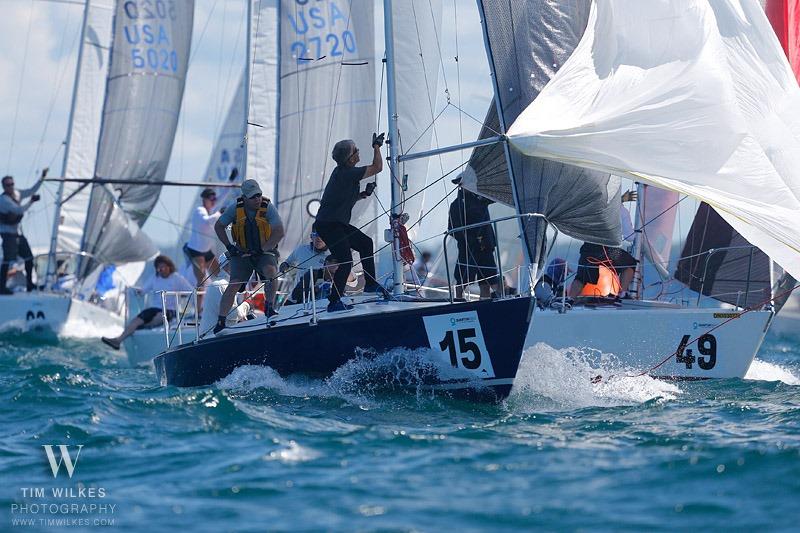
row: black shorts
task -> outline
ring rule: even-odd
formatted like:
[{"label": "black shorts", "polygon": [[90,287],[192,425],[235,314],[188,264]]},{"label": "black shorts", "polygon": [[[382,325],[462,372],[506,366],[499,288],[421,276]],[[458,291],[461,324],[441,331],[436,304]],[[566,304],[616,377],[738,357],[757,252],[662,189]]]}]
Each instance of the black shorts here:
[{"label": "black shorts", "polygon": [[484,281],[490,284],[497,284],[497,269],[493,249],[488,251],[468,252],[465,257],[460,254],[454,272],[455,282],[460,285],[477,281]]},{"label": "black shorts", "polygon": [[188,247],[188,244],[185,244],[183,248],[184,253],[189,257],[190,261],[197,257],[204,257],[205,261],[209,262],[213,260],[216,254],[211,250],[204,252],[200,252],[195,250]]},{"label": "black shorts", "polygon": [[19,257],[26,261],[32,259],[32,253],[27,240],[23,235],[12,233],[2,233],[2,241],[3,263],[8,264],[14,261]]},{"label": "black shorts", "polygon": [[[146,324],[150,323],[162,310],[161,308],[152,307],[143,310],[136,316],[139,318]],[[173,310],[167,309],[166,314],[168,321],[173,320],[176,316],[176,312]]]},{"label": "black shorts", "polygon": [[607,266],[609,261],[618,275],[621,275],[623,271],[629,268],[635,268],[637,261],[626,251],[620,248],[608,247],[600,245],[585,243],[581,248],[578,268],[576,274],[576,280],[585,284],[589,283],[596,284],[599,276],[599,267],[601,263]]}]

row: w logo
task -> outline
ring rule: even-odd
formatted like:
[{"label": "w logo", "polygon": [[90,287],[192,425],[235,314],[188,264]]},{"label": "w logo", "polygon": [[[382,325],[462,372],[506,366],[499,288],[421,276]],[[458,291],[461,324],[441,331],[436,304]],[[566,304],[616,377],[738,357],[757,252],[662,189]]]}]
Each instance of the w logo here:
[{"label": "w logo", "polygon": [[57,461],[53,449],[53,445],[42,445],[45,449],[46,453],[54,478],[56,478],[60,469],[62,463],[65,465],[69,478],[71,478],[77,465],[78,459],[83,445],[77,445],[78,450],[73,461],[69,452],[68,445],[62,445],[58,445],[60,456]]}]

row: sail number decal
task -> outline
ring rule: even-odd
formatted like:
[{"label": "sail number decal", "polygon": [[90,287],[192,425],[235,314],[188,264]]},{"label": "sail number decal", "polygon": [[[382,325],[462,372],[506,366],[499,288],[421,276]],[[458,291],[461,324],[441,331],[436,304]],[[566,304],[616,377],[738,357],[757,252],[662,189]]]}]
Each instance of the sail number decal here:
[{"label": "sail number decal", "polygon": [[177,18],[175,0],[127,0],[122,4],[123,24],[122,29],[125,41],[130,47],[130,64],[134,70],[145,69],[152,71],[167,72],[174,73],[178,71],[180,59],[174,47],[171,34],[172,28],[172,22]]},{"label": "sail number decal", "polygon": [[695,357],[692,349],[687,347],[691,338],[691,335],[683,335],[676,352],[676,362],[680,364],[684,364],[686,369],[692,369],[695,361],[702,370],[712,370],[716,364],[717,354],[717,342],[715,337],[710,334],[704,334],[697,339],[697,350],[700,355]]},{"label": "sail number decal", "polygon": [[289,25],[294,34],[294,39],[290,46],[290,54],[297,64],[306,64],[328,57],[341,57],[345,54],[357,54],[357,45],[355,35],[351,30],[348,18],[335,1],[329,0],[317,0],[313,2],[309,0],[294,0],[295,8],[287,13]]},{"label": "sail number decal", "polygon": [[490,378],[495,376],[490,358],[476,311],[422,317],[431,350],[441,356],[441,361],[445,362],[454,368],[477,374],[481,377]]}]

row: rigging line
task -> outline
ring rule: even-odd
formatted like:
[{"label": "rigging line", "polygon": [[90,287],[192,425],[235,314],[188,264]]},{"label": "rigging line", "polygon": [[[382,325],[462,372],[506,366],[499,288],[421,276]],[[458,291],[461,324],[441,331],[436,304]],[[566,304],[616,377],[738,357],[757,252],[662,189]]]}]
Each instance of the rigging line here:
[{"label": "rigging line", "polygon": [[206,20],[202,31],[198,39],[196,46],[192,50],[190,54],[189,58],[187,62],[187,68],[192,65],[194,59],[200,47],[200,43],[202,42],[208,28],[214,12],[217,6],[219,0],[215,0],[210,12]]},{"label": "rigging line", "polygon": [[[59,66],[60,72],[54,78],[54,85],[43,130],[38,145],[30,163],[29,173],[33,173],[36,163],[41,155],[50,122],[58,94],[66,76],[67,70],[67,65],[65,61]],[[72,12],[69,13],[66,23],[63,25],[64,29],[59,47],[59,50],[63,52],[66,38],[66,30],[70,25]],[[72,43],[69,48],[71,53],[80,37],[81,32],[78,32],[74,35]]]},{"label": "rigging line", "polygon": [[[420,59],[422,63],[422,69],[428,102],[428,106],[431,117],[433,117],[435,105],[431,100],[431,93],[422,46],[419,25],[413,1],[411,2],[419,52]],[[448,103],[450,99],[445,70],[442,58],[442,52],[440,47],[436,30],[435,18],[433,14],[433,8],[429,1],[431,16],[431,20],[436,40],[440,64],[441,62],[443,79]],[[431,124],[433,131],[433,137],[436,148],[440,148],[437,132],[435,126],[435,118]],[[442,156],[440,153],[438,159],[440,166],[440,172],[444,171]]]},{"label": "rigging line", "polygon": [[219,131],[220,117],[222,113],[220,109],[220,93],[221,75],[223,59],[223,47],[225,34],[227,9],[228,3],[223,4],[221,27],[223,30],[220,34],[219,52],[218,57],[216,87],[214,103],[214,110],[213,135]]},{"label": "rigging line", "polygon": [[[684,196],[676,202],[671,205],[643,224],[641,228],[642,229],[651,223],[671,210],[685,200],[689,196]],[[635,230],[634,232],[629,234],[630,235],[624,236],[623,240],[627,240],[627,239],[635,234]],[[641,218],[643,218],[643,214],[637,206],[637,215],[642,215]]]},{"label": "rigging line", "polygon": [[[453,0],[454,18],[455,40],[456,52],[455,59],[457,74],[457,94],[459,106],[461,103],[461,87],[460,64],[459,62],[460,52],[458,37],[459,30],[458,19],[458,9],[456,0]],[[459,111],[459,129],[460,143],[463,143],[463,122],[461,113]]]},{"label": "rigging line", "polygon": [[[404,155],[412,150],[429,130],[434,127],[436,122],[447,109],[451,104],[448,102],[426,127],[411,145],[408,149],[408,152],[402,151],[400,152]],[[440,147],[437,141],[437,148]],[[433,112],[431,109],[431,114],[433,117]],[[435,134],[435,128],[434,131]]]},{"label": "rigging line", "polygon": [[376,131],[379,132],[382,113],[382,102],[384,82],[384,78],[386,67],[386,58],[385,53],[382,62],[380,83],[378,108],[377,119]]},{"label": "rigging line", "polygon": [[459,106],[450,102],[448,103],[457,109],[462,113],[471,119],[475,122],[488,130],[498,136],[503,136],[504,134],[500,132],[489,126],[489,124],[483,120],[478,119],[463,109]]},{"label": "rigging line", "polygon": [[29,15],[24,48],[22,64],[22,68],[20,76],[15,107],[14,118],[12,122],[11,135],[11,139],[8,154],[6,168],[6,173],[9,173],[15,141],[16,128],[17,124],[21,97],[25,76],[31,31],[33,16],[33,0],[28,3],[30,4]]}]

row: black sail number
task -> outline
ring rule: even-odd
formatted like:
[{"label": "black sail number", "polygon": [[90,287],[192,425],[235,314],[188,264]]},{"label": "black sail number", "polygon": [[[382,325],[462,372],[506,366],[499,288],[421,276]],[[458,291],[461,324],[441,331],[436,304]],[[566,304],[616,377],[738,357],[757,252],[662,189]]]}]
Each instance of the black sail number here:
[{"label": "black sail number", "polygon": [[451,365],[456,368],[459,366],[459,355],[463,367],[469,370],[475,370],[481,367],[482,355],[479,346],[471,340],[476,337],[476,332],[475,328],[458,329],[455,333],[458,337],[458,346],[456,346],[454,331],[448,330],[439,345],[441,350],[447,349],[449,353]]},{"label": "black sail number", "polygon": [[691,369],[695,361],[702,370],[710,370],[714,368],[716,364],[717,346],[716,338],[710,334],[704,334],[697,339],[697,350],[701,356],[695,356],[692,349],[686,347],[689,345],[690,335],[683,335],[676,352],[676,361],[685,365],[686,369]]}]

